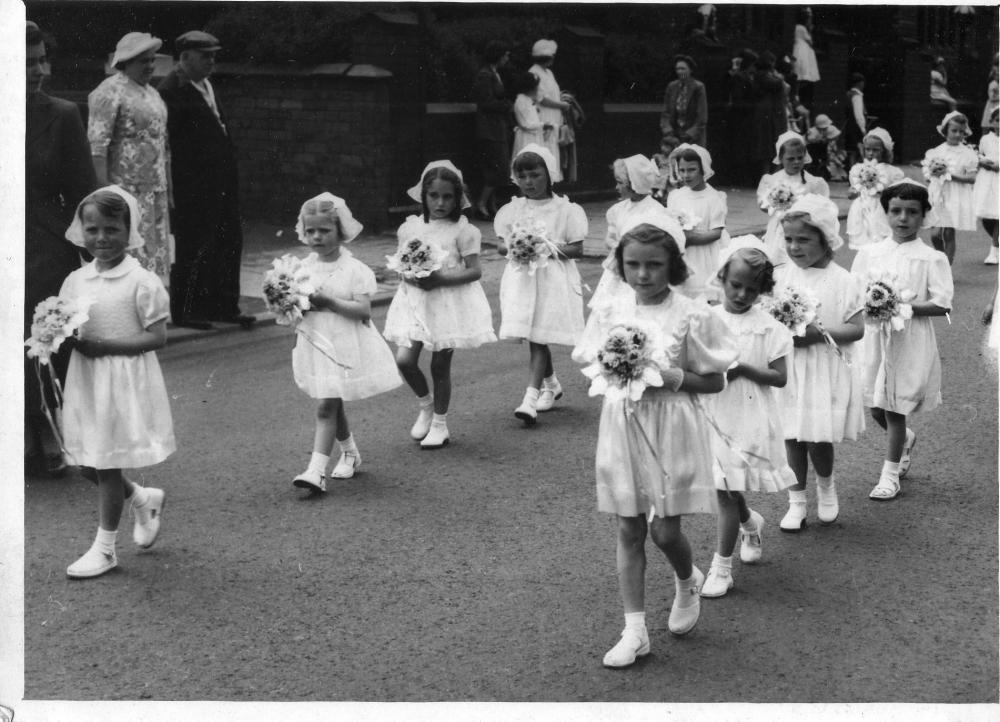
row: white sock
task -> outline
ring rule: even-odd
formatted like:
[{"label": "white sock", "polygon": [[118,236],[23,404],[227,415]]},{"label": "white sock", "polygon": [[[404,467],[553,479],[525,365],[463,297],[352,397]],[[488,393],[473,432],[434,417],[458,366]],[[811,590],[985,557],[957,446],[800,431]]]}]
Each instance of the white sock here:
[{"label": "white sock", "polygon": [[434,413],[432,417],[432,424],[439,425],[446,425],[447,417],[447,413],[442,414]]},{"label": "white sock", "polygon": [[317,452],[312,452],[309,465],[307,470],[316,472],[323,475],[329,462],[329,455],[321,454]]},{"label": "white sock", "polygon": [[525,394],[525,401],[529,401],[532,405],[536,404],[539,394],[539,389],[534,387],[527,387]]},{"label": "white sock", "polygon": [[712,566],[715,567],[730,570],[732,569],[732,556],[720,556],[717,552],[713,554]]},{"label": "white sock", "polygon": [[788,494],[789,496],[789,503],[799,502],[806,503],[807,501],[806,490],[789,490]]},{"label": "white sock", "polygon": [[555,388],[558,384],[558,380],[554,372],[552,375],[543,379],[543,388]]},{"label": "white sock", "polygon": [[109,531],[99,527],[97,533],[93,546],[103,552],[108,553],[114,553],[115,549],[117,530],[113,531]]},{"label": "white sock", "polygon": [[149,497],[148,491],[143,487],[137,485],[133,488],[133,492],[131,498],[132,505],[136,508],[143,508],[148,501]]},{"label": "white sock", "polygon": [[640,632],[645,632],[646,628],[645,619],[645,611],[641,612],[625,613],[625,629]]},{"label": "white sock", "polygon": [[740,527],[741,525],[742,530],[749,533],[754,533],[757,531],[757,527],[752,515],[745,522],[741,522]]},{"label": "white sock", "polygon": [[424,396],[417,399],[421,410],[425,410],[433,405],[433,398],[432,394],[428,394]]},{"label": "white sock", "polygon": [[695,583],[694,568],[692,564],[692,574],[686,579],[680,579],[675,572],[675,578],[676,598],[678,607],[685,608],[693,605],[699,601],[697,596],[689,593]]},{"label": "white sock", "polygon": [[817,486],[821,486],[825,489],[833,485],[833,473],[828,477],[824,477],[817,474],[816,477],[816,482]]},{"label": "white sock", "polygon": [[892,462],[887,460],[884,461],[881,474],[890,478],[898,482],[899,478],[899,462]]},{"label": "white sock", "polygon": [[352,433],[346,439],[338,441],[342,453],[352,453],[357,454],[358,450]]}]

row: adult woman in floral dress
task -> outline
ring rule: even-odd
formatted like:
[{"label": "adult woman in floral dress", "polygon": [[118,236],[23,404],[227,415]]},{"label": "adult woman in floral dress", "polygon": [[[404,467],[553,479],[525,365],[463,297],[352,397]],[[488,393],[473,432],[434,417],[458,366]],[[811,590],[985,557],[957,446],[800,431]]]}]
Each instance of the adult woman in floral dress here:
[{"label": "adult woman in floral dress", "polygon": [[137,198],[141,212],[140,233],[147,245],[132,252],[145,268],[155,273],[168,286],[171,257],[169,222],[169,150],[167,132],[167,109],[156,89],[149,85],[153,73],[156,51],[163,41],[146,33],[132,32],[121,37],[111,63],[116,71],[89,94],[88,138],[99,185],[117,184]]}]

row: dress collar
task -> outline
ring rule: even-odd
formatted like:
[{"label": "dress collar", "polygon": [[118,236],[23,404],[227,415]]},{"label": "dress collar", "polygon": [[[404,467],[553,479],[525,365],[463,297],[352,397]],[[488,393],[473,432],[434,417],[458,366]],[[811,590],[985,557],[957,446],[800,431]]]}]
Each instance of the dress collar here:
[{"label": "dress collar", "polygon": [[137,259],[127,253],[122,262],[113,268],[105,271],[98,271],[96,265],[96,261],[92,261],[83,267],[83,277],[88,280],[99,278],[103,278],[108,279],[121,277],[126,275],[130,272],[141,267]]}]

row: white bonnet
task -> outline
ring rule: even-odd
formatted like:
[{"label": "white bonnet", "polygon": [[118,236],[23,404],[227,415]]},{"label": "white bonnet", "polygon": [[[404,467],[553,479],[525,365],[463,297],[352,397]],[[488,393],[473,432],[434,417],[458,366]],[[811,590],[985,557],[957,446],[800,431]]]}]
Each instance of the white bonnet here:
[{"label": "white bonnet", "polygon": [[554,57],[557,51],[557,44],[555,41],[547,39],[540,39],[535,42],[532,48],[532,57]]},{"label": "white bonnet", "polygon": [[[775,155],[771,163],[777,165],[781,165],[781,161],[780,156],[782,147],[789,141],[799,141],[805,149],[807,145],[805,139],[798,133],[794,131],[787,131],[779,135],[775,143]],[[811,163],[812,159],[807,149],[804,156],[804,162],[807,164]]]},{"label": "white bonnet", "polygon": [[946,137],[947,135],[947,127],[950,121],[954,119],[956,116],[960,116],[966,120],[964,133],[966,137],[970,136],[973,132],[969,126],[968,118],[965,114],[958,111],[952,111],[945,115],[942,121],[937,127],[937,131],[941,136]]},{"label": "white bonnet", "polygon": [[546,167],[551,185],[552,178],[556,177],[558,173],[558,163],[552,153],[546,148],[536,143],[530,143],[520,150],[514,157],[511,162],[511,180],[516,183],[516,178],[513,169],[513,163],[522,155],[526,153],[533,153],[541,157]]},{"label": "white bonnet", "polygon": [[344,235],[341,242],[350,243],[363,231],[363,225],[355,219],[343,199],[328,192],[324,192],[317,196],[306,201],[300,209],[295,229],[299,240],[303,243],[307,243],[304,226],[304,217],[307,213],[307,207],[312,206],[310,215],[325,215],[337,218]]},{"label": "white bonnet", "polygon": [[816,194],[806,194],[795,201],[786,213],[785,220],[790,220],[788,217],[796,213],[806,214],[810,217],[809,224],[820,230],[831,250],[836,251],[845,244],[839,233],[839,213],[836,204],[826,197]]},{"label": "white bonnet", "polygon": [[677,157],[680,152],[687,150],[692,150],[698,155],[703,169],[703,177],[705,181],[709,180],[714,174],[712,167],[712,163],[711,156],[707,149],[697,144],[682,143],[670,153],[670,157],[675,169],[678,162]]},{"label": "white bonnet", "polygon": [[651,193],[655,184],[659,171],[655,163],[641,154],[637,154],[621,160],[626,169],[629,184],[634,192],[641,195],[647,195]]},{"label": "white bonnet", "polygon": [[439,167],[447,169],[454,173],[458,178],[461,184],[461,188],[459,190],[461,194],[461,202],[460,209],[465,209],[471,207],[471,202],[466,194],[463,173],[449,160],[443,159],[429,162],[420,175],[420,179],[418,183],[408,189],[407,194],[410,198],[418,202],[422,203],[422,192],[423,180],[427,173],[433,169]]},{"label": "white bonnet", "polygon": [[101,192],[110,192],[120,196],[128,206],[130,218],[130,223],[127,250],[137,249],[144,246],[145,242],[140,234],[139,228],[141,215],[137,199],[118,185],[110,185],[98,189],[86,196],[78,205],[71,224],[65,233],[65,238],[77,246],[85,247],[85,242],[81,217],[81,211],[84,205],[90,202],[94,195]]},{"label": "white bonnet", "polygon": [[876,127],[868,131],[864,136],[863,140],[868,138],[870,136],[876,138],[881,141],[886,150],[891,154],[893,151],[894,143],[888,131],[880,127]]},{"label": "white bonnet", "polygon": [[619,230],[619,238],[623,238],[627,233],[641,225],[648,224],[665,231],[674,239],[680,252],[684,253],[686,245],[686,236],[680,224],[664,210],[663,211],[653,210],[644,211],[628,219]]}]

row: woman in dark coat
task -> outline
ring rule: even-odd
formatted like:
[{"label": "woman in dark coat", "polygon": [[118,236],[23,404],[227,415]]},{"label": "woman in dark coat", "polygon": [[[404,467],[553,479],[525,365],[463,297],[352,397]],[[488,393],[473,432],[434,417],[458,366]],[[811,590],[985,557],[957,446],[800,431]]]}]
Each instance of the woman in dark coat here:
[{"label": "woman in dark coat", "polygon": [[497,206],[495,192],[497,188],[506,184],[509,171],[508,165],[510,156],[508,139],[510,134],[509,118],[513,105],[507,96],[499,71],[509,60],[509,52],[505,46],[495,41],[486,46],[483,56],[484,64],[476,76],[473,93],[477,107],[476,118],[476,140],[478,148],[478,156],[483,186],[473,210],[479,218],[485,220],[492,218]]},{"label": "woman in dark coat", "polygon": [[[26,27],[27,81],[25,150],[25,296],[24,337],[28,338],[35,305],[46,297],[57,295],[66,276],[82,264],[77,248],[63,237],[78,203],[97,186],[85,130],[75,103],[45,95],[40,89],[49,72],[45,41],[36,23],[28,22]],[[47,423],[41,411],[41,397],[32,361],[25,361],[25,438],[26,468],[28,472],[55,471],[61,468],[61,456],[46,457],[42,444],[42,436]],[[65,378],[68,352],[61,352],[53,358],[53,365],[60,378]]]},{"label": "woman in dark coat", "polygon": [[661,114],[661,130],[663,136],[675,138],[681,143],[696,144],[706,148],[707,98],[704,84],[691,77],[697,66],[689,56],[679,55],[674,58],[674,66],[677,79],[669,83],[666,89],[663,110]]},{"label": "woman in dark coat", "polygon": [[788,86],[782,76],[775,68],[776,56],[769,51],[764,51],[758,58],[753,77],[754,96],[753,131],[751,136],[753,152],[752,157],[757,161],[761,174],[769,173],[774,152],[774,142],[787,128],[787,110]]}]

